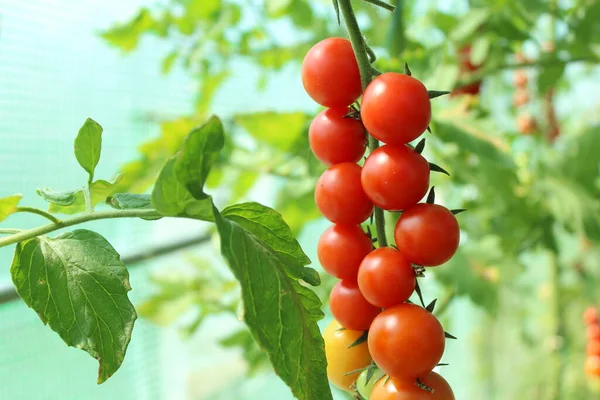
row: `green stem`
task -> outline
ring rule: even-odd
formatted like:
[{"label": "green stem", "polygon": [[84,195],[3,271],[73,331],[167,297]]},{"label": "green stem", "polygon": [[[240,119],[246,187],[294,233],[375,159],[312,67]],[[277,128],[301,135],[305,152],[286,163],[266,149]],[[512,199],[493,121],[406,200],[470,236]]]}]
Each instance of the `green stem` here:
[{"label": "green stem", "polygon": [[0,234],[10,234],[10,235],[18,233],[22,231],[18,229],[11,229],[5,228],[7,229],[0,229]]},{"label": "green stem", "polygon": [[380,0],[362,0],[364,1],[383,8],[389,11],[394,12],[396,8],[392,5]]},{"label": "green stem", "polygon": [[47,212],[37,208],[31,207],[23,206],[21,207],[17,207],[15,212],[23,212],[36,214],[42,216],[56,224],[60,223],[61,221],[53,215]]},{"label": "green stem", "polygon": [[156,210],[150,209],[143,209],[141,210],[114,210],[89,213],[85,213],[65,220],[31,229],[20,231],[7,237],[0,239],[0,248],[16,243],[50,233],[59,229],[95,220],[121,218],[141,218],[146,217],[151,218],[162,217]]},{"label": "green stem", "polygon": [[[365,41],[362,34],[352,7],[351,0],[339,0],[339,4],[347,29],[350,40],[358,63],[363,91],[367,88],[372,79],[372,68],[370,63]],[[385,229],[385,218],[383,210],[375,206],[374,213],[374,217],[378,243],[380,247],[388,246]],[[369,148],[371,152],[375,150],[379,147],[379,143],[377,139],[369,135]]]},{"label": "green stem", "polygon": [[83,191],[84,195],[86,210],[88,212],[93,212],[94,208],[92,200],[91,187],[91,181],[84,189]]}]

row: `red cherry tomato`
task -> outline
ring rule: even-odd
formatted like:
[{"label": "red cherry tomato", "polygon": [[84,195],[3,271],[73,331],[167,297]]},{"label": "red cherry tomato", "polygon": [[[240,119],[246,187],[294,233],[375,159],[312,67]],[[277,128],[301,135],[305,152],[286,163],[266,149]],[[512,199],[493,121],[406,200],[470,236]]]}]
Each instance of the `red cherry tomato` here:
[{"label": "red cherry tomato", "polygon": [[397,222],[394,234],[397,247],[401,254],[411,263],[424,266],[437,266],[446,262],[455,254],[459,244],[460,235],[459,226],[454,215],[449,210],[442,206],[434,204],[421,203],[405,210]]},{"label": "red cherry tomato", "polygon": [[390,247],[382,247],[373,251],[365,257],[360,266],[358,274],[358,284],[361,292],[370,303],[381,308],[388,308],[406,302],[414,291],[416,284],[415,272],[409,262],[404,259],[400,252]]},{"label": "red cherry tomato", "polygon": [[419,379],[421,382],[433,390],[433,393],[418,387],[415,379],[401,379],[391,378],[386,382],[386,377],[379,380],[375,386],[369,400],[456,400],[451,388],[447,381],[437,373],[430,372]]},{"label": "red cherry tomato", "polygon": [[443,328],[437,319],[425,309],[413,304],[400,304],[387,309],[380,313],[373,321],[369,330],[368,340],[369,350],[373,359],[380,369],[389,375],[401,379],[415,379],[428,373],[440,362],[445,346],[445,336]]},{"label": "red cherry tomato", "polygon": [[341,108],[327,109],[318,114],[311,123],[309,130],[309,140],[310,146],[317,159],[329,166],[335,164],[343,162],[358,162],[364,154],[367,142],[366,134],[362,123],[352,118],[343,118],[349,111],[348,107]]},{"label": "red cherry tomato", "polygon": [[365,257],[374,248],[371,240],[364,232],[360,226],[344,225],[333,225],[326,230],[320,237],[317,248],[318,259],[323,267],[329,274],[341,279],[345,279],[356,280],[360,264]]},{"label": "red cherry tomato", "polygon": [[368,330],[374,318],[380,313],[381,309],[369,303],[361,293],[356,283],[349,280],[338,282],[333,288],[331,292],[329,302],[332,315],[341,325],[347,329],[364,331]]},{"label": "red cherry tomato", "polygon": [[370,134],[384,143],[398,145],[407,143],[417,138],[426,130],[431,118],[431,106],[429,96],[425,87],[419,80],[407,75],[392,72],[388,72],[380,75],[371,82],[365,91],[361,107],[361,117],[364,125]]},{"label": "red cherry tomato", "polygon": [[302,66],[302,80],[305,90],[314,101],[326,107],[346,107],[353,103],[363,93],[358,65],[350,41],[343,38],[334,37],[323,40],[312,47],[305,56]]},{"label": "red cherry tomato", "polygon": [[600,341],[600,326],[595,324],[593,325],[589,325],[587,328],[587,336],[588,340],[593,341]]},{"label": "red cherry tomato", "polygon": [[461,95],[471,95],[475,96],[480,94],[481,87],[482,85],[482,81],[477,81],[462,87],[456,89],[451,92],[450,97],[453,97]]},{"label": "red cherry tomato", "polygon": [[584,321],[586,325],[600,324],[599,323],[599,317],[597,309],[594,307],[589,307],[584,311],[583,316]]},{"label": "red cherry tomato", "polygon": [[397,146],[386,145],[375,150],[369,155],[363,166],[361,180],[364,191],[374,204],[385,210],[403,210],[416,204],[423,198],[427,191],[429,186],[430,170],[429,163],[417,152],[405,145]]},{"label": "red cherry tomato", "polygon": [[599,356],[600,358],[600,341],[596,340],[592,340],[587,343],[586,352],[587,356]]},{"label": "red cherry tomato", "polygon": [[322,215],[329,220],[337,224],[353,225],[357,225],[365,221],[370,216],[373,211],[373,205],[370,199],[365,194],[361,184],[361,167],[353,163],[340,163],[332,166],[322,174],[317,183],[315,191],[315,202]]},{"label": "red cherry tomato", "polygon": [[585,371],[588,376],[593,377],[600,377],[600,357],[596,356],[590,356],[592,357],[587,357],[585,363]]}]

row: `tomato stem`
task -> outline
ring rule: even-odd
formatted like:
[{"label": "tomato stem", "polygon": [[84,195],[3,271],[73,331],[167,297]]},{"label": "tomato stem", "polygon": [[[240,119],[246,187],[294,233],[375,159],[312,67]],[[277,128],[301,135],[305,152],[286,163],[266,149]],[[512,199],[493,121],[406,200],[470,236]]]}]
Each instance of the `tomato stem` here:
[{"label": "tomato stem", "polygon": [[[343,16],[351,43],[356,57],[359,68],[363,92],[372,80],[373,72],[368,53],[366,43],[359,26],[350,0],[339,0],[340,10]],[[380,247],[384,247],[388,245],[385,229],[385,218],[383,210],[379,207],[375,207],[374,212],[375,227],[376,229],[378,242]],[[379,147],[379,141],[370,135],[368,140],[369,150],[372,152]]]},{"label": "tomato stem", "polygon": [[53,215],[47,212],[37,208],[31,207],[24,206],[20,207],[17,207],[15,211],[16,212],[23,212],[36,214],[41,216],[47,219],[56,224],[56,223],[60,223],[61,221]]}]

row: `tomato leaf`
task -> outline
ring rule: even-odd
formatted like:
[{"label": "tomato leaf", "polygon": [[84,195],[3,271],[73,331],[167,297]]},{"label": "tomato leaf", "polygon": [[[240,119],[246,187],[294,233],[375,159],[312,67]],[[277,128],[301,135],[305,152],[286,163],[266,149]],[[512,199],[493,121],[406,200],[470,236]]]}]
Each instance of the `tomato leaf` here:
[{"label": "tomato leaf", "polygon": [[102,142],[102,136],[103,128],[95,121],[90,118],[88,118],[80,129],[78,134],[74,142],[74,152],[77,160],[81,167],[88,172],[90,182],[93,180],[94,172],[100,158]]},{"label": "tomato leaf", "polygon": [[76,202],[78,192],[82,190],[78,189],[76,190],[62,191],[56,191],[52,189],[48,188],[42,189],[36,189],[36,193],[44,200],[49,203],[56,204],[62,206],[69,206]]},{"label": "tomato leaf", "polygon": [[435,202],[435,191],[433,186],[432,186],[429,192],[427,199],[426,198],[426,203],[430,204],[434,204]]},{"label": "tomato leaf", "polygon": [[368,338],[368,331],[364,331],[355,341],[348,346],[348,348],[351,348],[367,342]]},{"label": "tomato leaf", "polygon": [[467,211],[467,209],[452,209],[454,210],[450,210],[453,215],[456,215],[461,213],[465,211]]},{"label": "tomato leaf", "polygon": [[415,151],[420,154],[423,152],[424,148],[425,148],[426,140],[425,138],[424,138],[420,140],[414,148]]},{"label": "tomato leaf", "polygon": [[99,361],[98,383],[102,383],[115,373],[123,361],[137,315],[133,306],[126,295],[131,290],[128,271],[120,260],[120,256],[104,238],[95,232],[84,230],[76,230],[53,238],[42,236],[18,243],[11,267],[11,276],[18,293],[28,306],[36,311],[43,323],[59,334],[66,344],[84,350]]},{"label": "tomato leaf", "polygon": [[456,337],[451,334],[447,332],[443,332],[445,333],[445,337],[451,339],[455,339],[456,341],[457,337]]},{"label": "tomato leaf", "polygon": [[433,163],[429,163],[430,170],[435,172],[439,172],[448,175],[446,176],[450,176],[449,172],[448,172],[443,168]]},{"label": "tomato leaf", "polygon": [[437,304],[437,299],[435,299],[427,305],[426,310],[430,312],[430,313],[434,313],[433,312],[435,308],[436,302]]},{"label": "tomato leaf", "polygon": [[442,91],[432,90],[428,90],[428,94],[430,99],[433,99],[441,96],[446,95],[450,93],[449,91]]},{"label": "tomato leaf", "polygon": [[[48,210],[52,213],[61,213],[70,215],[85,211],[86,207],[85,202],[85,196],[82,189],[78,189],[72,192],[75,199],[71,204],[64,205],[57,201],[50,201]],[[104,180],[97,180],[91,183],[90,188],[92,203],[94,206],[104,201],[117,190],[117,186],[122,176],[118,176],[115,180],[111,182]],[[48,191],[52,189],[44,189]]]},{"label": "tomato leaf", "polygon": [[405,62],[404,65],[404,73],[409,76],[412,76],[412,73],[407,62]]},{"label": "tomato leaf", "polygon": [[112,196],[110,196],[106,199],[106,203],[112,207],[116,209],[147,209],[152,207],[151,200],[151,196],[147,194],[117,193]]},{"label": "tomato leaf", "polygon": [[22,195],[18,194],[17,194],[3,198],[0,198],[0,222],[1,222],[16,211],[18,204],[22,198]]},{"label": "tomato leaf", "polygon": [[314,292],[300,281],[317,286],[320,282],[319,274],[314,270],[304,266],[311,262],[304,253],[287,225],[276,211],[256,203],[243,203],[226,208],[221,214],[214,208],[214,217],[221,240],[221,252],[235,276],[241,283],[244,312],[243,318],[258,343],[268,354],[275,371],[290,388],[297,398],[305,400],[326,400],[332,398],[326,374],[326,363],[323,340],[317,322],[323,318],[320,301]]}]

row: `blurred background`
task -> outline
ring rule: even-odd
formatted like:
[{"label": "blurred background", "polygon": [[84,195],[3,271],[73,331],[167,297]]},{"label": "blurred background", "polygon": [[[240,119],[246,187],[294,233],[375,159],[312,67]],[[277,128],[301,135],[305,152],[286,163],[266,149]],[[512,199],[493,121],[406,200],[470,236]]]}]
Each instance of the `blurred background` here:
[{"label": "blurred background", "polygon": [[[427,134],[427,158],[450,171],[451,178],[438,174],[431,177],[441,204],[469,210],[460,215],[462,248],[451,262],[428,273],[420,282],[426,299],[439,298],[437,311],[446,329],[460,339],[448,344],[440,371],[453,386],[457,399],[596,399],[594,377],[585,373],[587,332],[581,313],[600,301],[600,22],[600,2],[593,0],[529,0],[525,3],[499,0],[389,0],[399,8],[395,15],[361,1],[353,1],[365,36],[379,58],[375,66],[383,71],[402,71],[404,61],[429,89],[453,91],[452,95],[434,100],[432,134]],[[308,149],[307,126],[319,109],[304,93],[299,75],[300,62],[311,45],[328,36],[345,36],[329,0],[28,0],[0,0],[0,197],[23,192],[26,204],[45,208],[34,188],[68,189],[82,185],[86,178],[72,155],[73,138],[87,116],[104,126],[103,153],[96,176],[110,181],[118,177],[118,191],[147,192],[166,157],[174,152],[190,129],[214,113],[224,119],[229,138],[222,158],[207,183],[219,206],[242,200],[255,200],[279,209],[318,270],[315,239],[328,225],[313,205],[313,187],[323,169]],[[292,399],[289,389],[274,376],[267,361],[237,317],[239,289],[220,258],[210,226],[196,222],[162,220],[153,222],[127,220],[89,223],[118,249],[131,272],[132,298],[140,314],[123,367],[102,386],[95,385],[97,362],[80,350],[70,349],[13,292],[9,271],[13,248],[0,248],[0,326],[0,399],[206,399],[219,400]],[[4,227],[33,227],[40,223],[38,216],[11,215]],[[333,281],[323,274],[323,285],[316,290],[325,302]]]}]

